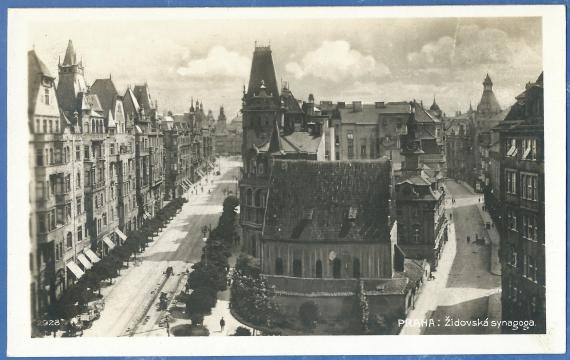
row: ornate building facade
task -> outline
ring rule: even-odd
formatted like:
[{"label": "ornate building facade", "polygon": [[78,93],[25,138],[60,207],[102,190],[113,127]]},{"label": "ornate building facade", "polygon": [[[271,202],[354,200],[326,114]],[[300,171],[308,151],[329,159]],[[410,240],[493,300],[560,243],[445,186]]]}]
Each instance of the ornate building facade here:
[{"label": "ornate building facade", "polygon": [[[498,193],[500,197],[499,206],[492,208],[492,215],[497,221],[501,234],[500,256],[502,267],[502,310],[503,320],[533,320],[536,325],[524,333],[546,333],[545,284],[545,227],[544,148],[544,99],[543,74],[536,81],[527,84],[525,89],[516,99],[504,121],[492,129],[499,134],[500,144],[500,177]],[[513,332],[512,328],[505,328],[504,332]]]},{"label": "ornate building facade", "polygon": [[[58,65],[58,82],[33,49],[28,54],[29,93],[28,120],[30,133],[29,148],[31,177],[30,181],[31,299],[32,320],[47,318],[50,308],[61,296],[64,290],[83,276],[84,272],[106,255],[108,251],[126,239],[128,234],[139,227],[143,219],[152,216],[162,207],[164,195],[164,147],[157,106],[150,96],[150,92],[147,84],[128,89],[123,96],[119,94],[111,78],[96,80],[88,87],[83,62],[78,60],[73,44],[69,41],[64,58]],[[204,145],[204,136],[199,134],[199,150],[211,157],[214,151],[211,138]]]}]

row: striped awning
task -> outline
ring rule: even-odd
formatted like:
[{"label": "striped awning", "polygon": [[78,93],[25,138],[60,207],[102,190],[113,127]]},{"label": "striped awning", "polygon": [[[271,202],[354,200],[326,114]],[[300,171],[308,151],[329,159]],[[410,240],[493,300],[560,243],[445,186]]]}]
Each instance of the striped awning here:
[{"label": "striped awning", "polygon": [[109,249],[113,249],[115,246],[115,244],[108,238],[110,237],[105,237],[104,236],[103,241],[109,248]]},{"label": "striped awning", "polygon": [[143,216],[143,219],[149,219],[153,217],[147,212],[144,212],[142,216]]},{"label": "striped awning", "polygon": [[85,269],[89,269],[93,266],[89,260],[87,259],[85,255],[81,253],[81,254],[78,255],[77,258],[82,265],[83,265]]},{"label": "striped awning", "polygon": [[202,177],[206,176],[205,175],[204,173],[201,169],[197,169],[198,176],[199,175]]},{"label": "striped awning", "polygon": [[95,263],[101,260],[91,249],[87,248],[83,250],[85,251],[84,252],[92,263]]},{"label": "striped awning", "polygon": [[67,263],[66,262],[66,267],[72,272],[77,279],[80,279],[84,274],[84,273],[81,269],[75,262],[71,261]]},{"label": "striped awning", "polygon": [[114,233],[115,232],[124,242],[127,238],[127,237],[120,229],[115,229]]}]

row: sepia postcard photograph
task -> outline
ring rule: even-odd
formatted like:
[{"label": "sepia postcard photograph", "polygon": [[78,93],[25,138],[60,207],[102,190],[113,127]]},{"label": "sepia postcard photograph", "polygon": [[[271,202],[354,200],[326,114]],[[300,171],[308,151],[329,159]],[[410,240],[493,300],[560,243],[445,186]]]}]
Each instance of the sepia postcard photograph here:
[{"label": "sepia postcard photograph", "polygon": [[456,6],[435,7],[203,8],[124,8],[8,9],[8,88],[7,152],[8,231],[7,340],[9,356],[105,356],[358,354],[565,353],[566,325],[566,80],[565,6]]}]

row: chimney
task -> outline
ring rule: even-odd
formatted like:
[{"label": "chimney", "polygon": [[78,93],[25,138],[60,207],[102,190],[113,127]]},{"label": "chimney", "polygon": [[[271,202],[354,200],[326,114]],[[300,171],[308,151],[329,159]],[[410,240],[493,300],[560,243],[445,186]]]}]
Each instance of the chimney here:
[{"label": "chimney", "polygon": [[385,105],[383,101],[381,102],[375,102],[375,108],[385,108]]},{"label": "chimney", "polygon": [[362,112],[362,101],[354,101],[352,102],[353,106],[353,112]]}]

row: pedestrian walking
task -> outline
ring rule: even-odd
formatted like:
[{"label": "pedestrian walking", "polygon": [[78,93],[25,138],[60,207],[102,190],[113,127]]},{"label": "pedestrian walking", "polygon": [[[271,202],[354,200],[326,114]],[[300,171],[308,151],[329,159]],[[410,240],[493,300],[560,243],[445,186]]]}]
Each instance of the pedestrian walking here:
[{"label": "pedestrian walking", "polygon": [[468,244],[469,242],[470,244],[470,238],[468,235],[466,239]]},{"label": "pedestrian walking", "polygon": [[452,220],[453,215],[450,213],[450,220]]},{"label": "pedestrian walking", "polygon": [[222,332],[224,331],[225,323],[225,321],[223,317],[222,317],[220,321],[220,325],[221,331]]}]

